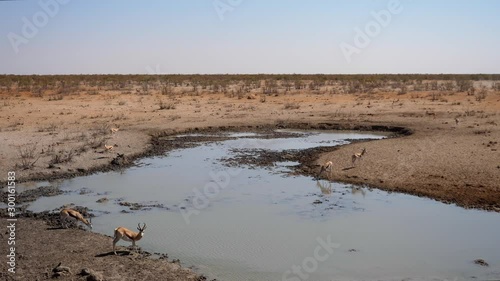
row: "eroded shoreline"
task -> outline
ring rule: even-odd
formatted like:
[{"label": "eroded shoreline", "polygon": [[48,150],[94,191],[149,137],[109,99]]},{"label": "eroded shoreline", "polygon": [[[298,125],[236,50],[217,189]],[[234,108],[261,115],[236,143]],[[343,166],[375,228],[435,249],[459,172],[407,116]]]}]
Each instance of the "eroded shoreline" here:
[{"label": "eroded shoreline", "polygon": [[[187,148],[198,142],[220,141],[231,139],[231,137],[223,136],[222,133],[239,132],[252,132],[264,134],[258,138],[274,138],[287,136],[285,134],[274,131],[278,129],[315,130],[360,131],[375,132],[390,132],[396,136],[412,135],[412,130],[401,126],[377,125],[352,125],[341,123],[332,123],[322,122],[316,124],[302,123],[238,126],[224,126],[216,127],[210,126],[203,128],[196,127],[189,129],[178,131],[172,130],[154,133],[149,136],[149,142],[144,151],[128,155],[124,155],[122,161],[119,152],[108,164],[100,165],[96,165],[88,169],[76,169],[69,171],[64,171],[47,174],[34,173],[26,177],[18,178],[18,182],[50,181],[60,179],[68,179],[81,176],[91,175],[96,173],[112,171],[132,167],[135,161],[143,158],[159,156],[173,150]],[[219,136],[185,136],[173,140],[169,138],[181,135],[194,133],[201,134],[222,134]],[[0,184],[5,185],[6,181],[0,181]]]},{"label": "eroded shoreline", "polygon": [[[223,135],[229,133],[248,132],[260,134],[259,138],[279,138],[292,136],[285,133],[275,131],[279,129],[298,130],[341,131],[390,132],[389,138],[398,138],[412,135],[414,130],[401,126],[362,124],[351,124],[335,122],[325,122],[311,123],[303,122],[299,123],[278,124],[247,126],[209,126],[205,128],[193,128],[180,131],[168,131],[160,132],[150,135],[150,141],[145,151],[135,154],[115,157],[109,164],[96,166],[90,169],[83,171],[62,172],[54,175],[36,175],[22,180],[21,182],[32,181],[49,181],[59,179],[65,179],[128,168],[134,165],[134,161],[145,158],[164,155],[170,151],[196,146],[201,143],[208,142],[222,141],[237,138]],[[365,176],[341,172],[332,174],[329,179],[326,175],[318,175],[323,179],[328,179],[356,185],[363,185],[391,192],[398,192],[421,197],[425,197],[448,204],[454,204],[466,208],[472,208],[500,212],[500,199],[492,198],[494,200],[469,200],[467,195],[459,192],[454,196],[450,196],[448,188],[441,193],[434,190],[430,192],[424,185],[422,189],[414,188],[409,189],[387,184],[386,180],[379,178],[369,178]],[[226,162],[227,165],[238,165],[243,164],[261,166],[270,166],[275,162],[292,161],[301,163],[293,169],[293,174],[317,177],[320,164],[319,160],[323,156],[353,145],[363,145],[368,142],[381,141],[379,140],[357,140],[345,145],[320,147],[296,150],[287,150],[279,152],[267,151],[253,151],[254,157],[248,157]],[[347,171],[354,167],[342,167],[342,171]],[[447,181],[443,179],[442,184],[446,185]],[[189,134],[199,134],[194,136]]]}]

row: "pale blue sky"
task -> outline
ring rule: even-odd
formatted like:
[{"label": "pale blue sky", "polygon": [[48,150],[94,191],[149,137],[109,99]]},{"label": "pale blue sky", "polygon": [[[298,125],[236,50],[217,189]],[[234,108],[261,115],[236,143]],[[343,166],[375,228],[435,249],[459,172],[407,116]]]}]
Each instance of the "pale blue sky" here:
[{"label": "pale blue sky", "polygon": [[[153,72],[168,73],[500,73],[500,1],[490,0],[401,0],[402,11],[398,14],[392,14],[390,23],[374,36],[368,46],[358,49],[359,53],[353,54],[349,64],[340,47],[341,42],[354,46],[355,28],[363,29],[374,20],[371,12],[385,11],[390,0],[340,0],[334,1],[312,0],[115,0],[73,0],[59,6],[59,10],[34,35],[20,43],[19,38],[23,36],[23,16],[32,23],[35,14],[43,21],[44,10],[40,4],[53,2],[57,0],[20,1],[0,1],[0,74],[144,73]],[[220,18],[213,3],[237,3]],[[10,41],[19,42],[17,53]],[[15,34],[16,40],[10,39]]]}]

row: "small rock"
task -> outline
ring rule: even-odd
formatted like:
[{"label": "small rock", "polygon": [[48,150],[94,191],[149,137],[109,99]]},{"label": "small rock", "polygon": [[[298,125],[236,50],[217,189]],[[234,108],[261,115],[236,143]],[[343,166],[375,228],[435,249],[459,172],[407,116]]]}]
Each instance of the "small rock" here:
[{"label": "small rock", "polygon": [[92,193],[93,192],[89,189],[85,187],[84,187],[82,188],[81,188],[79,193],[80,195],[84,195]]},{"label": "small rock", "polygon": [[162,254],[161,256],[160,254],[159,260],[168,260],[168,255],[166,254]]},{"label": "small rock", "polygon": [[475,262],[474,263],[477,265],[484,266],[484,267],[488,267],[490,265],[487,262],[482,259],[477,259],[473,261]]},{"label": "small rock", "polygon": [[87,268],[83,268],[80,273],[81,276],[87,276],[86,280],[89,281],[103,281],[104,279],[104,278],[101,273],[95,271]]},{"label": "small rock", "polygon": [[95,202],[100,203],[105,203],[109,201],[109,199],[105,197],[99,199]]},{"label": "small rock", "polygon": [[123,166],[128,164],[129,162],[125,155],[123,154],[118,154],[111,162],[112,165],[119,166]]},{"label": "small rock", "polygon": [[66,273],[71,274],[71,271],[69,267],[64,266],[60,265],[63,263],[59,263],[56,267],[52,269],[53,275],[51,276],[56,277],[58,277]]},{"label": "small rock", "polygon": [[104,281],[104,278],[101,273],[93,272],[93,274],[92,272],[89,276],[88,275],[86,280],[89,281]]},{"label": "small rock", "polygon": [[83,268],[80,273],[81,276],[86,276],[91,274],[91,270],[87,268]]}]

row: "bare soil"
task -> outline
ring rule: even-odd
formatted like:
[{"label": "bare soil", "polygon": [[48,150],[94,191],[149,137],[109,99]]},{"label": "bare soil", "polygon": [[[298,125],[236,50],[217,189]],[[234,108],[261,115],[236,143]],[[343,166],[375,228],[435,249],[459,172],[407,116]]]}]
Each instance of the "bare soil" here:
[{"label": "bare soil", "polygon": [[[0,268],[0,280],[96,280],[81,274],[83,269],[89,269],[98,274],[94,275],[102,280],[114,280],[118,281],[133,280],[205,280],[205,278],[194,273],[190,270],[184,268],[177,262],[168,261],[165,256],[153,259],[150,254],[139,250],[131,250],[120,247],[115,256],[112,250],[112,238],[110,237],[74,228],[64,229],[40,219],[34,219],[22,218],[17,221],[17,245],[16,249],[17,263],[16,274],[7,273],[7,264],[3,261]],[[57,275],[52,270],[60,264],[64,267],[68,267],[70,271]],[[1,227],[6,230],[6,221],[2,219]]]}]

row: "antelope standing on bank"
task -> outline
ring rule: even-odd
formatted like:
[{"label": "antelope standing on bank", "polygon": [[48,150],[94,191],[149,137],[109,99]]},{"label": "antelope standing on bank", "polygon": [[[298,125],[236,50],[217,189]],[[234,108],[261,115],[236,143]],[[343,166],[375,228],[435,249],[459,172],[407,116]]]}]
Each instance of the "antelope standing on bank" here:
[{"label": "antelope standing on bank", "polygon": [[114,127],[110,129],[111,131],[111,133],[115,133],[119,131],[119,128],[116,128]]},{"label": "antelope standing on bank", "polygon": [[321,166],[320,171],[318,175],[318,177],[321,176],[322,173],[326,171],[328,172],[328,176],[330,176],[333,168],[333,163],[332,161],[328,161],[326,162],[322,165]]},{"label": "antelope standing on bank", "polygon": [[113,145],[107,145],[105,144],[104,146],[106,150],[112,150],[114,148]]},{"label": "antelope standing on bank", "polygon": [[365,153],[366,153],[366,149],[364,147],[360,153],[354,153],[351,158],[352,158],[352,165],[354,166],[356,161],[359,159],[361,160]]},{"label": "antelope standing on bank", "polygon": [[86,225],[91,229],[92,229],[92,225],[90,220],[85,219],[82,214],[77,211],[73,209],[67,208],[64,209],[60,211],[61,224],[64,228],[68,228],[67,221],[68,220],[72,220],[78,223],[78,220]]},{"label": "antelope standing on bank", "polygon": [[114,230],[113,251],[116,256],[116,249],[115,251],[116,244],[120,239],[131,242],[133,247],[136,247],[135,242],[140,240],[143,236],[144,235],[144,231],[146,228],[146,224],[145,222],[143,227],[141,227],[139,222],[137,229],[139,230],[139,232],[135,232],[128,229],[124,227],[119,227]]}]

